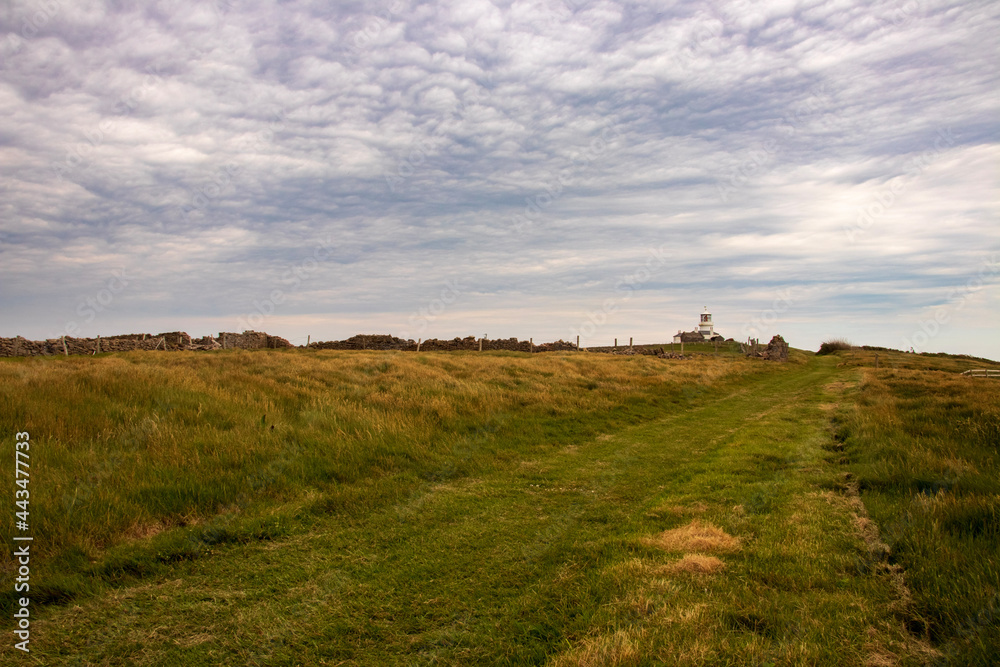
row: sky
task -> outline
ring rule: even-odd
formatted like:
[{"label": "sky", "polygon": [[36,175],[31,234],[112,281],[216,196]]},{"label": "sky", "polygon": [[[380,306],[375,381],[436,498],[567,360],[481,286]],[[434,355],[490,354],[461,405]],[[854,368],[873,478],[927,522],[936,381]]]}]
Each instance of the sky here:
[{"label": "sky", "polygon": [[740,340],[782,334],[792,347],[815,350],[823,340],[1000,358],[1000,57],[1000,4],[994,2],[737,0],[711,3],[606,0],[286,2],[168,0],[145,2],[13,1],[0,10],[0,335],[37,339],[183,330],[195,336],[254,328],[300,343],[375,332],[422,340],[469,335],[606,345],[614,340],[656,343],[693,328],[707,306],[719,333]]}]

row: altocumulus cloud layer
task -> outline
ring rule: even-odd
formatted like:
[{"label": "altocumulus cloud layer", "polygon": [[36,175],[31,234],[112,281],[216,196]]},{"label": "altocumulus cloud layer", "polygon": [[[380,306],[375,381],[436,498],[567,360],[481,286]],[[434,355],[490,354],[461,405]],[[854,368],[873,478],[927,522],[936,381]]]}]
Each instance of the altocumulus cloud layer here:
[{"label": "altocumulus cloud layer", "polygon": [[861,343],[999,356],[998,79],[994,50],[1000,41],[1000,6],[993,2],[857,1],[614,2],[605,0],[320,2],[184,1],[125,3],[51,0],[6,4],[0,11],[0,164],[3,192],[0,225],[0,335],[43,337],[184,329],[195,335],[245,327],[269,331],[301,342],[375,331],[420,338],[480,334],[607,344],[615,337],[653,342],[694,324],[703,305],[711,306],[719,331],[737,338],[781,332],[796,346],[814,348],[827,336],[842,335]]}]

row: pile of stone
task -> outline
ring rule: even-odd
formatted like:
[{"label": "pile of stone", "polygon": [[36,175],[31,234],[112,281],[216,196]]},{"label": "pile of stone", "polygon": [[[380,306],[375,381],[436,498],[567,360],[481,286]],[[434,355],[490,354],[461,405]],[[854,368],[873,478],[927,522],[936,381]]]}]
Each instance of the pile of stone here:
[{"label": "pile of stone", "polygon": [[779,335],[774,335],[766,347],[761,347],[758,340],[754,339],[749,340],[747,344],[741,344],[744,354],[749,357],[783,362],[788,360],[789,352],[789,347],[786,341]]}]

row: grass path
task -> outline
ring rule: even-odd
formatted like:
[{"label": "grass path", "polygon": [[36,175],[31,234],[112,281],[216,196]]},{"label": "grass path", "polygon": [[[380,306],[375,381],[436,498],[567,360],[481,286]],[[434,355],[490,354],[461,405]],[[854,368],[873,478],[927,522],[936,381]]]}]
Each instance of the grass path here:
[{"label": "grass path", "polygon": [[862,506],[841,490],[843,480],[830,448],[829,411],[857,379],[856,370],[837,368],[833,359],[812,358],[805,364],[754,378],[722,393],[690,391],[687,410],[501,466],[484,475],[407,485],[390,501],[371,511],[352,511],[351,504],[318,497],[273,510],[275,519],[290,526],[286,537],[243,545],[219,545],[210,557],[178,562],[162,573],[47,612],[34,626],[32,656],[40,664],[176,665],[223,664],[257,665],[528,664],[584,665],[709,664],[920,664],[922,657],[898,616],[905,592],[894,577],[872,565]]}]

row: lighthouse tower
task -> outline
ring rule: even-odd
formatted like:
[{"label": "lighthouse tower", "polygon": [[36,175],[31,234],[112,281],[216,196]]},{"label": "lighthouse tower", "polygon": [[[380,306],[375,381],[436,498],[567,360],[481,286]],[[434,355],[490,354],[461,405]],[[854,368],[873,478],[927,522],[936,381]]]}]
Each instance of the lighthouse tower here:
[{"label": "lighthouse tower", "polygon": [[712,338],[714,335],[714,326],[712,320],[712,315],[708,310],[707,305],[701,315],[698,330],[701,335],[707,340]]}]

